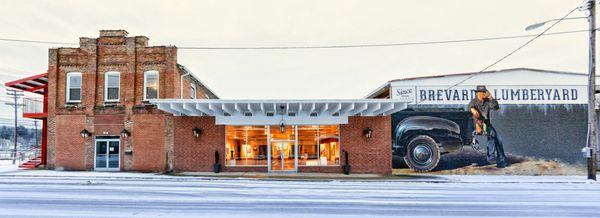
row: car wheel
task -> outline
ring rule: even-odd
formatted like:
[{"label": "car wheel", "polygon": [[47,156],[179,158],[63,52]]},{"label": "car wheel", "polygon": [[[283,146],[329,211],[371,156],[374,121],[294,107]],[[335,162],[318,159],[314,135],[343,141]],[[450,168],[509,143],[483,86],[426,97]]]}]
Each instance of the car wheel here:
[{"label": "car wheel", "polygon": [[404,159],[407,165],[413,170],[419,172],[425,172],[433,170],[438,164],[440,159],[440,150],[438,145],[432,137],[425,135],[419,135],[411,139],[407,147],[407,151],[406,155]]}]

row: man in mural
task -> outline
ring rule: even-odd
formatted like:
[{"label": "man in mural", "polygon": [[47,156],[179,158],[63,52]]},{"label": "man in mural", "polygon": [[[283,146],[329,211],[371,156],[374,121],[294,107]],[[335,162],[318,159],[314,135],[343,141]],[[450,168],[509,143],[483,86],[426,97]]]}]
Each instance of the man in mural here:
[{"label": "man in mural", "polygon": [[[496,159],[497,167],[500,168],[504,168],[507,166],[507,162],[502,143],[500,137],[495,129],[492,125],[490,119],[490,110],[498,110],[499,106],[498,102],[490,93],[485,86],[479,85],[476,89],[476,98],[472,99],[468,106],[473,116],[476,128],[476,134],[483,135],[487,135],[488,140],[487,149],[487,159],[489,163]],[[493,157],[495,153],[496,157]]]}]

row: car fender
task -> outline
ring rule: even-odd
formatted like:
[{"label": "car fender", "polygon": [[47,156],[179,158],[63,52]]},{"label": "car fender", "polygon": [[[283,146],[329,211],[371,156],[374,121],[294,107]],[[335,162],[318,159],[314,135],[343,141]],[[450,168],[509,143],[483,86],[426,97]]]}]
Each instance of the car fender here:
[{"label": "car fender", "polygon": [[436,142],[441,144],[442,146],[452,141],[460,141],[460,128],[458,124],[450,120],[442,118],[429,116],[412,116],[414,117],[409,117],[401,121],[394,129],[394,135],[393,150],[396,155],[404,156],[406,150],[406,146],[411,138],[417,135],[427,135],[433,138]]}]

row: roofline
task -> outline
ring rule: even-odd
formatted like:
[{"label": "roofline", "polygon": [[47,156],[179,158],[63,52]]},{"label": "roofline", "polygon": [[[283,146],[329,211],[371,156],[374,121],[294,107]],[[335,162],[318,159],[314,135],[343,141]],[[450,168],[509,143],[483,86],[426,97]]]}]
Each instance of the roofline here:
[{"label": "roofline", "polygon": [[177,66],[184,70],[187,73],[202,86],[212,95],[218,99],[219,99],[219,96],[213,92],[210,88],[199,79],[197,77],[193,72],[186,67],[185,66],[178,63]]},{"label": "roofline", "polygon": [[460,76],[478,74],[484,74],[502,72],[506,71],[521,70],[526,70],[540,72],[554,73],[558,74],[577,75],[586,75],[588,74],[575,72],[559,71],[548,70],[529,68],[509,68],[507,69],[495,70],[476,72],[471,72],[455,73],[431,76],[413,77],[398,79],[390,80],[389,82],[403,81],[412,80],[423,79],[438,78],[452,76]]},{"label": "roofline", "polygon": [[[29,92],[31,93],[45,95],[47,94],[45,90],[46,87],[47,89],[48,83],[48,73],[41,73],[43,74],[39,74],[19,79],[12,81],[6,82],[3,87],[9,88],[16,89]],[[41,85],[34,84],[29,81],[32,81],[41,84]]]},{"label": "roofline", "polygon": [[[546,72],[559,74],[574,75],[589,75],[585,73],[572,72],[562,71],[547,70],[531,68],[519,67],[521,68],[512,68],[497,70],[495,70],[476,72],[454,73],[450,74],[437,75],[431,76],[413,77],[398,79],[391,80],[385,83],[374,90],[363,98],[372,98],[380,94],[390,87],[392,82],[403,81],[415,80],[422,79],[441,78],[451,76],[461,76],[477,74],[484,74],[502,72],[506,71],[521,70],[526,70],[540,72]],[[600,75],[596,76],[600,78]]]},{"label": "roofline", "polygon": [[12,81],[7,82],[3,85],[7,86],[10,86],[31,80],[43,77],[47,77],[48,73],[41,73],[43,74],[39,74],[23,78]]},{"label": "roofline", "polygon": [[396,99],[184,99],[174,98],[172,99],[153,99],[148,101],[155,103],[408,103],[408,101],[404,101]]},{"label": "roofline", "polygon": [[391,85],[391,81],[389,81],[385,83],[369,93],[369,94],[362,98],[364,99],[368,99],[373,98],[378,95],[382,93],[387,89],[389,89],[390,85]]}]

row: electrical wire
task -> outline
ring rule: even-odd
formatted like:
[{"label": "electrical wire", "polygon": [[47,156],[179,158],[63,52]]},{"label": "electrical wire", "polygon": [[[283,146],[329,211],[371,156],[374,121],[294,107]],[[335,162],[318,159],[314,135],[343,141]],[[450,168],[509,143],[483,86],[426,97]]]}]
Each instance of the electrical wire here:
[{"label": "electrical wire", "polygon": [[[313,46],[278,46],[256,47],[185,47],[187,46],[178,47],[178,49],[189,50],[275,50],[298,49],[332,49],[355,48],[378,47],[410,46],[421,45],[447,44],[454,43],[461,43],[472,42],[485,41],[500,40],[521,38],[534,37],[538,36],[538,34],[528,34],[524,35],[505,36],[495,37],[478,38],[466,39],[447,40],[435,41],[411,42],[396,43],[376,44],[367,44],[345,45],[335,45]],[[571,31],[554,32],[543,34],[547,36],[552,35],[558,35],[585,32],[590,30],[573,30]]]},{"label": "electrical wire", "polygon": [[[494,62],[492,64],[488,65],[481,70],[476,73],[474,73],[463,79],[457,83],[444,90],[447,91],[461,84],[474,77],[480,73],[485,71],[503,61],[531,43],[540,37],[570,15],[572,13],[577,10],[581,8],[581,6],[578,6],[570,11],[547,28],[527,41],[523,44],[500,58]],[[420,101],[416,102],[417,105],[422,102],[426,100],[427,99],[421,99]],[[595,32],[598,29],[594,29]],[[586,30],[589,31],[591,30]]]},{"label": "electrical wire", "polygon": [[44,44],[53,44],[72,45],[79,45],[76,43],[61,42],[51,41],[44,41],[34,40],[20,39],[4,38],[0,38],[0,41],[17,42],[29,43]]},{"label": "electrical wire", "polygon": [[[178,50],[279,50],[302,49],[336,49],[357,48],[380,47],[414,46],[417,45],[429,45],[442,44],[461,43],[487,41],[512,39],[534,37],[539,37],[539,34],[526,34],[522,35],[503,36],[493,37],[474,38],[466,39],[460,39],[446,40],[432,41],[410,42],[389,43],[375,44],[365,44],[343,45],[333,45],[311,46],[268,46],[246,47],[225,47],[205,46],[207,47],[199,46],[178,46]],[[77,43],[31,40],[22,39],[0,38],[0,41],[30,43],[64,45],[78,45]],[[545,36],[568,34],[586,32],[590,30],[573,30],[569,31],[565,31],[548,33],[541,34]]]}]

